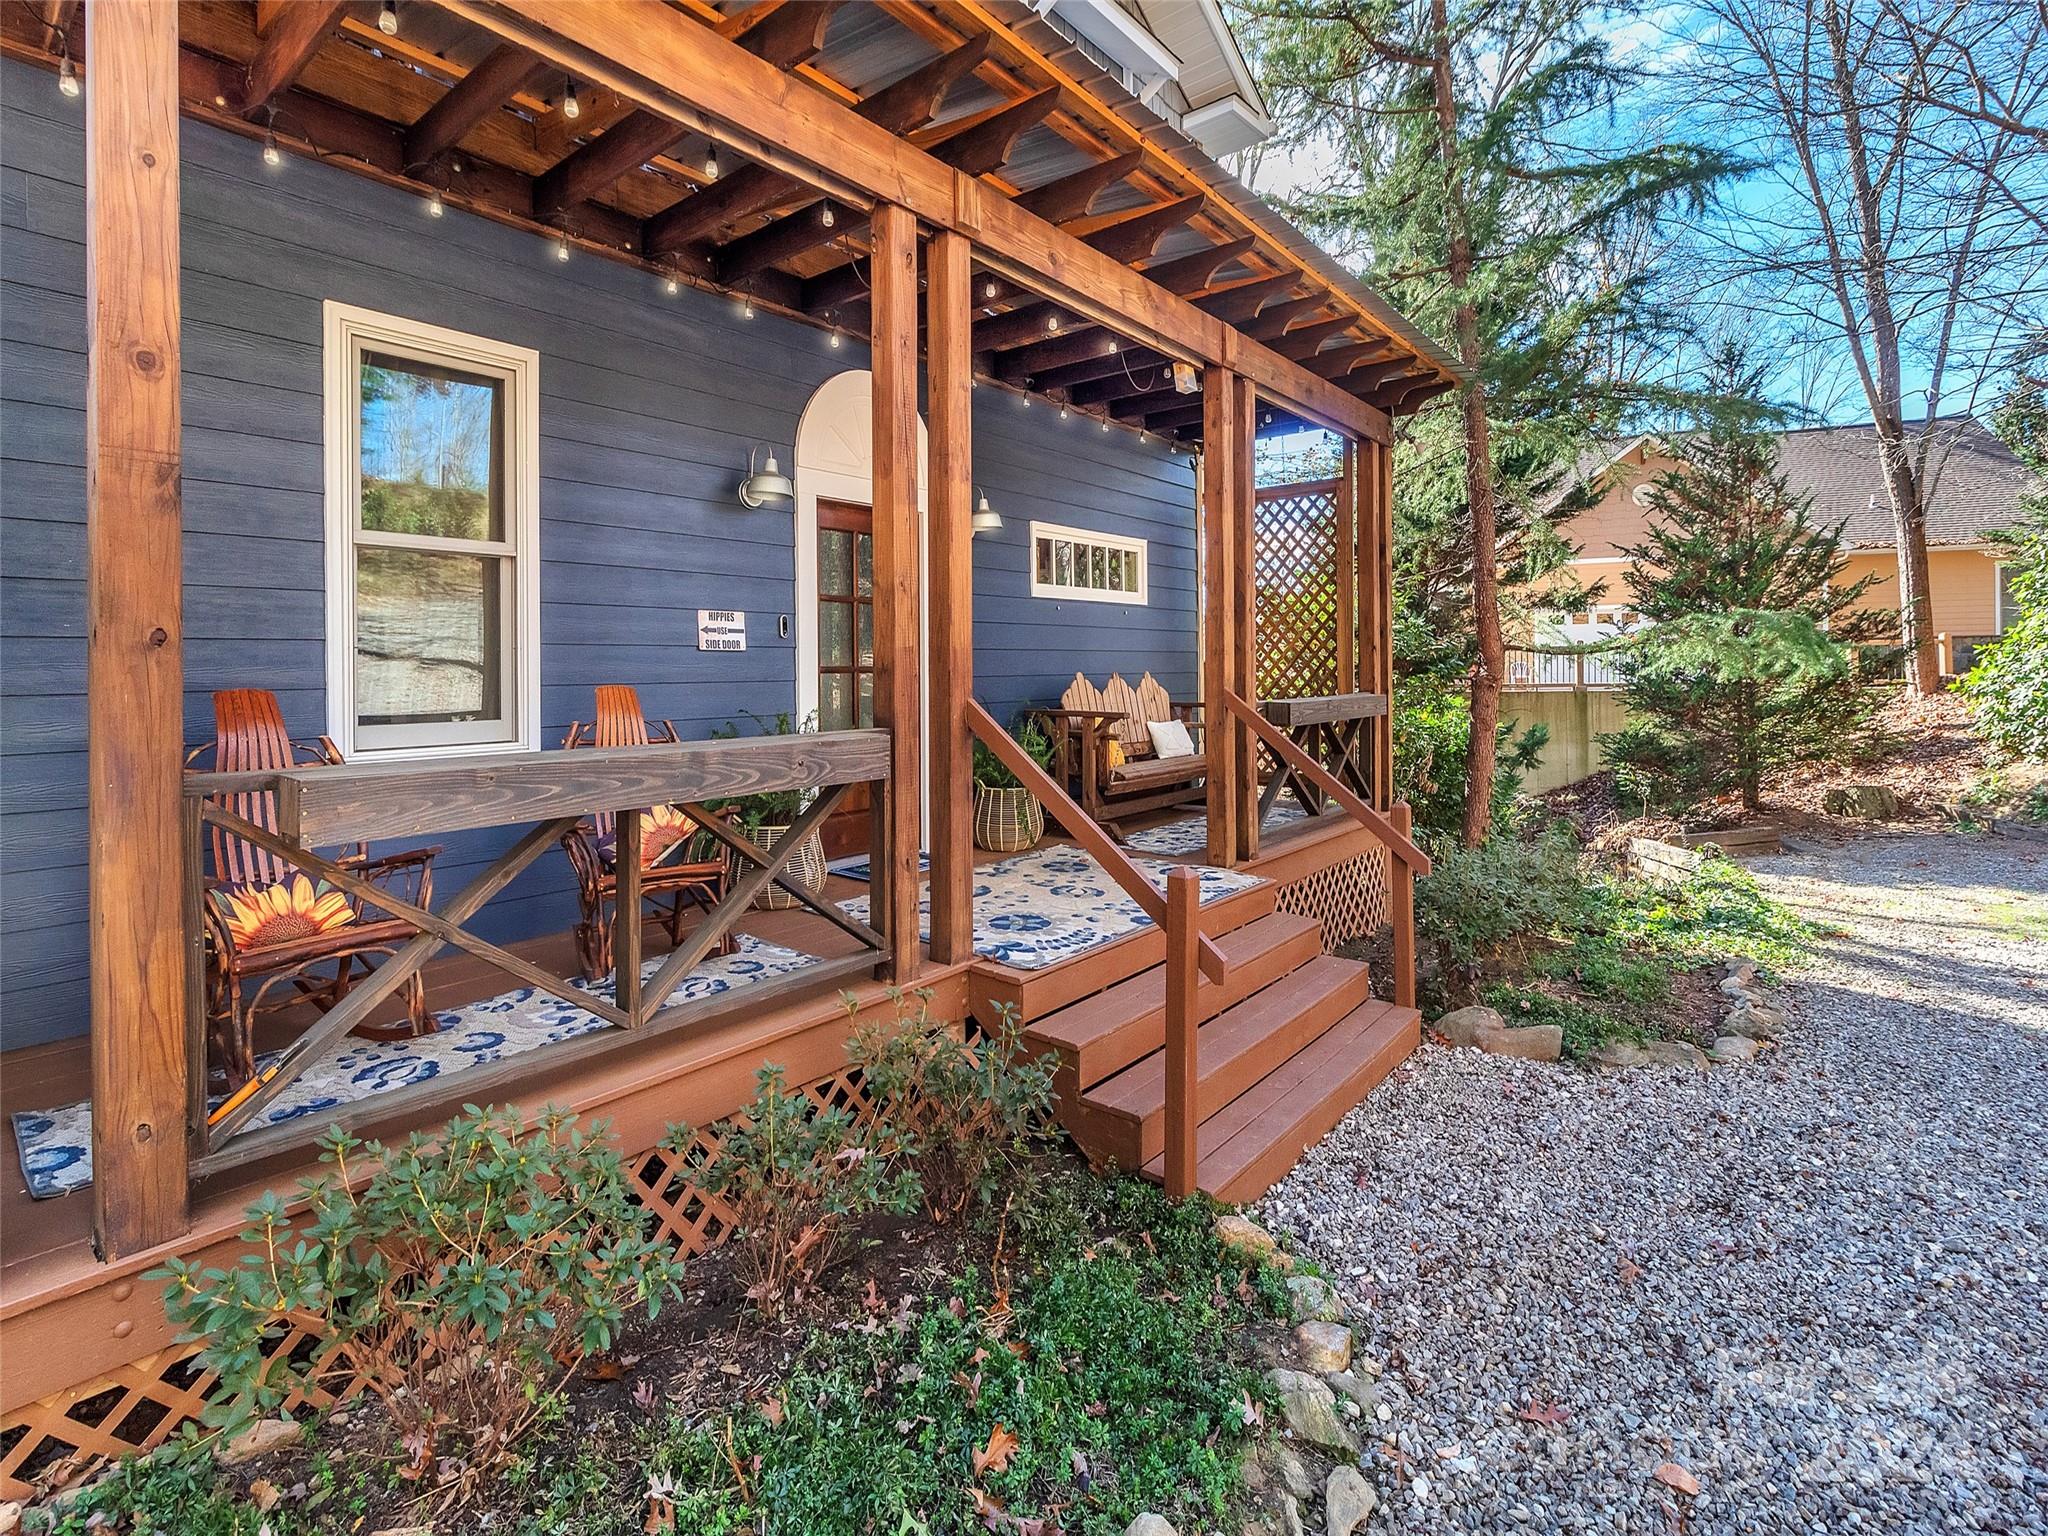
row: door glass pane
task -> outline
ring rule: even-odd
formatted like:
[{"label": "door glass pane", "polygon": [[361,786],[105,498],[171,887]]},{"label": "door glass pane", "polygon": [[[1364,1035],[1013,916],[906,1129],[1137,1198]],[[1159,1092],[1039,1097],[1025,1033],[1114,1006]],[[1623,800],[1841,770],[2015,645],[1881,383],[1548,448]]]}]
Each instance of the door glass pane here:
[{"label": "door glass pane", "polygon": [[873,541],[871,535],[863,533],[855,536],[856,556],[856,592],[862,597],[870,596],[873,591]]},{"label": "door glass pane", "polygon": [[827,666],[846,666],[852,662],[852,608],[844,603],[827,602],[820,605],[820,664]]},{"label": "door glass pane", "polygon": [[479,540],[504,539],[502,452],[503,381],[366,350],[360,369],[361,525],[369,531]]},{"label": "door glass pane", "polygon": [[852,595],[852,535],[842,530],[828,529],[820,532],[820,591],[826,595],[847,596]]},{"label": "door glass pane", "polygon": [[859,677],[859,722],[862,727],[872,727],[874,723],[874,677],[872,673],[861,673]]},{"label": "door glass pane", "polygon": [[857,604],[858,622],[858,663],[863,666],[872,666],[874,661],[874,636],[873,609],[870,604]]},{"label": "door glass pane", "polygon": [[846,673],[823,674],[820,679],[819,725],[821,730],[840,730],[852,727],[851,678]]},{"label": "door glass pane", "polygon": [[501,719],[500,566],[499,558],[368,547],[357,551],[356,694],[358,723],[368,727]]}]

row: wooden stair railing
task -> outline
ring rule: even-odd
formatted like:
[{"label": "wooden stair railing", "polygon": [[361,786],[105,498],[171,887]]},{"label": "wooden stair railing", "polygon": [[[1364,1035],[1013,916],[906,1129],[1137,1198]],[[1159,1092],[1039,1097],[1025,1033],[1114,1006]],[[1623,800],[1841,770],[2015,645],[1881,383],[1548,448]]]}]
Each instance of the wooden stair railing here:
[{"label": "wooden stair railing", "polygon": [[1226,708],[1297,777],[1313,785],[1387,847],[1391,856],[1390,895],[1395,1000],[1401,1007],[1415,1007],[1416,997],[1413,908],[1414,879],[1431,871],[1431,861],[1411,837],[1412,814],[1404,802],[1393,807],[1391,815],[1379,812],[1319,763],[1242,696],[1225,689]]}]

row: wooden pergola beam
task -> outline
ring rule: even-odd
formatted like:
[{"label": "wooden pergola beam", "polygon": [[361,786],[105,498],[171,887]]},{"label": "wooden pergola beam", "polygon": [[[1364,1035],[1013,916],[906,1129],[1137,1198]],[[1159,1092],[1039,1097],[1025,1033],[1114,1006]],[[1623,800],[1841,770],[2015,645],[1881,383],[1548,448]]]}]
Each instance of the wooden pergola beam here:
[{"label": "wooden pergola beam", "polygon": [[303,0],[284,9],[248,65],[242,86],[233,103],[240,115],[251,118],[264,111],[278,94],[289,88],[338,23],[347,0]]},{"label": "wooden pergola beam", "polygon": [[1114,222],[1083,236],[1084,243],[1120,264],[1129,265],[1148,258],[1166,234],[1189,223],[1208,203],[1202,194],[1191,195],[1117,215]]},{"label": "wooden pergola beam", "polygon": [[1304,297],[1289,299],[1267,305],[1240,327],[1244,334],[1263,341],[1269,341],[1286,334],[1296,319],[1321,309],[1327,301],[1322,295],[1311,295]]},{"label": "wooden pergola beam", "polygon": [[[1263,313],[1269,302],[1291,293],[1299,281],[1297,273],[1286,272],[1252,279],[1195,299],[1196,305],[1207,313],[1234,324],[1242,324]],[[1319,295],[1295,301],[1309,306],[1321,302]],[[1298,311],[1290,309],[1289,318]]]},{"label": "wooden pergola beam", "polygon": [[453,146],[494,111],[537,80],[547,66],[517,44],[501,43],[462,79],[458,81],[404,133],[404,160],[408,168],[422,166]]},{"label": "wooden pergola beam", "polygon": [[1058,104],[1058,90],[1048,88],[955,121],[938,125],[917,138],[915,143],[927,153],[967,175],[978,176],[999,170],[1013,154],[1018,138],[1044,121]]},{"label": "wooden pergola beam", "polygon": [[1016,205],[1054,224],[1062,224],[1087,216],[1094,201],[1107,189],[1125,180],[1143,165],[1143,153],[1134,150],[1088,166],[1018,194],[1013,200]]},{"label": "wooden pergola beam", "polygon": [[1323,378],[1332,380],[1339,379],[1364,363],[1371,362],[1388,356],[1392,350],[1391,344],[1381,340],[1370,340],[1319,352],[1302,362],[1301,366]]},{"label": "wooden pergola beam", "polygon": [[534,216],[546,220],[597,197],[626,174],[671,151],[687,136],[687,130],[668,119],[642,112],[631,114],[536,178],[533,193]]},{"label": "wooden pergola beam", "polygon": [[186,838],[182,786],[183,699],[181,554],[180,191],[178,7],[174,0],[126,0],[86,8],[91,87],[86,93],[86,604],[89,927],[94,1232],[102,1258],[111,1260],[169,1240],[186,1229],[188,1207],[188,970],[192,961],[183,895],[198,837]]},{"label": "wooden pergola beam", "polygon": [[1300,362],[1315,355],[1326,341],[1343,333],[1353,323],[1350,316],[1338,316],[1287,328],[1271,341],[1272,348],[1281,355]]}]

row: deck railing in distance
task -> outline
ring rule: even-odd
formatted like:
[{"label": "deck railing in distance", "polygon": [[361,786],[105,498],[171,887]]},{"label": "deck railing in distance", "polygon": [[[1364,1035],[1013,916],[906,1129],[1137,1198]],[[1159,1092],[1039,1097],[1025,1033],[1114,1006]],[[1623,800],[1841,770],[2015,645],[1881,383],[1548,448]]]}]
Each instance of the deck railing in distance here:
[{"label": "deck railing in distance", "polygon": [[1430,873],[1431,863],[1425,852],[1411,839],[1412,819],[1406,803],[1397,803],[1389,814],[1381,813],[1353,791],[1240,695],[1226,690],[1226,707],[1298,778],[1309,783],[1387,847],[1391,856],[1390,874],[1394,985],[1398,1005],[1413,1008],[1416,990],[1413,913],[1413,883],[1416,877]]},{"label": "deck railing in distance", "polygon": [[1606,657],[1581,651],[1552,651],[1535,648],[1506,647],[1507,676],[1503,686],[1510,689],[1538,689],[1607,690],[1620,687],[1623,679],[1616,664]]},{"label": "deck railing in distance", "polygon": [[[186,907],[191,958],[187,1060],[195,1176],[258,1158],[310,1135],[298,1121],[243,1131],[324,1049],[370,1016],[445,948],[460,949],[523,983],[562,998],[614,1027],[550,1046],[551,1061],[616,1047],[625,1033],[674,1028],[793,990],[873,970],[889,953],[886,937],[788,877],[788,864],[854,785],[881,782],[891,773],[889,736],[878,729],[621,748],[454,756],[425,762],[312,767],[268,773],[193,773],[185,784]],[[257,1075],[208,1112],[203,853],[208,827],[260,849],[417,930]],[[640,815],[657,806],[676,806],[745,867],[724,896],[645,982],[641,982],[642,918],[637,860],[621,860],[613,919],[614,996],[606,999],[469,930],[466,925],[523,870],[587,816],[614,815],[617,848],[640,847]],[[785,977],[670,1006],[666,1000],[771,883],[860,944],[858,952],[815,962]],[[432,910],[403,898],[318,848],[532,824],[461,892]],[[445,1086],[431,1081],[319,1117],[321,1123],[352,1124],[431,1097],[478,1098],[495,1080],[532,1069],[533,1059],[523,1056],[469,1070]],[[768,851],[704,806],[752,793],[818,791],[789,832]]]}]

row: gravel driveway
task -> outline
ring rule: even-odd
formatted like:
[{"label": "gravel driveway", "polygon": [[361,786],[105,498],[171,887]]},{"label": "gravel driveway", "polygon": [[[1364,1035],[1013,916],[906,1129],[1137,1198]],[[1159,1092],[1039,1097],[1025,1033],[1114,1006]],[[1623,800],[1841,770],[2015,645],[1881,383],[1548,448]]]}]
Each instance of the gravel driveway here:
[{"label": "gravel driveway", "polygon": [[[1682,1533],[2048,1532],[2048,839],[1944,836],[1876,840],[1756,864],[1776,893],[1845,930],[1784,990],[1793,1018],[1782,1050],[1755,1063],[1700,1072],[1655,1067],[1606,1076],[1426,1045],[1252,1213],[1317,1257],[1353,1303],[1361,1353],[1382,1363],[1386,1446],[1364,1456],[1385,1501],[1370,1530]],[[1698,1478],[1698,1496],[1678,1494],[1652,1476],[1668,1460]]]}]

